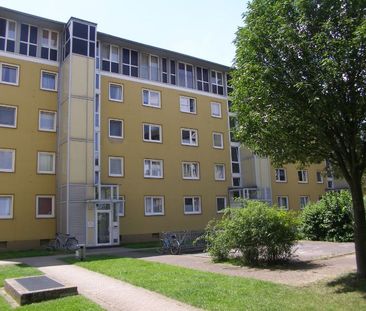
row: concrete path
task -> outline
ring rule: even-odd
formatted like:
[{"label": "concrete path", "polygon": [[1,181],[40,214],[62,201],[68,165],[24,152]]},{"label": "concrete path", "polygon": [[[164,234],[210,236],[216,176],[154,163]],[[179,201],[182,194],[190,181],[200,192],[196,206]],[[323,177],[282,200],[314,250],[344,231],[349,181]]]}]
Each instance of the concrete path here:
[{"label": "concrete path", "polygon": [[[164,310],[175,311],[193,311],[198,309],[166,297],[157,293],[150,291],[144,289],[83,268],[73,265],[67,265],[63,262],[59,260],[53,255],[48,257],[43,257],[23,258],[18,261],[37,268],[47,275],[61,282],[78,286],[78,292],[107,310],[116,311],[160,311]],[[8,261],[6,262],[14,264],[17,261]]]}]

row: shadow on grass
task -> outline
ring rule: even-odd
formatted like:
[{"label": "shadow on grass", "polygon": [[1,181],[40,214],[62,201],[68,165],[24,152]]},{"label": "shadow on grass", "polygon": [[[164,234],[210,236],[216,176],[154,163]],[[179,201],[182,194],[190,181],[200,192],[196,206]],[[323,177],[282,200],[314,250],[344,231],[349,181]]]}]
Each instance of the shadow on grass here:
[{"label": "shadow on grass", "polygon": [[326,285],[327,286],[333,289],[335,293],[343,293],[356,292],[361,293],[364,299],[366,299],[366,280],[365,278],[361,278],[355,273],[352,273],[345,275],[338,278],[334,280],[327,282]]}]

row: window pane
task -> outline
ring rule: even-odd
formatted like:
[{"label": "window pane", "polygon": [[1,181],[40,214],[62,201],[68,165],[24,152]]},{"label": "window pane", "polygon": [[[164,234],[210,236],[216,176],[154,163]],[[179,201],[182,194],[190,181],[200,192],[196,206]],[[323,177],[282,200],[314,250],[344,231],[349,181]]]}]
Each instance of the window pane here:
[{"label": "window pane", "polygon": [[153,212],[156,213],[162,213],[163,209],[162,211],[162,199],[160,198],[153,198]]},{"label": "window pane", "polygon": [[122,137],[122,121],[114,120],[110,120],[110,136],[118,137]]},{"label": "window pane", "polygon": [[179,63],[178,68],[179,69],[178,74],[179,82],[179,86],[183,86],[184,87],[186,86],[185,75],[185,65],[181,63]]},{"label": "window pane", "polygon": [[73,41],[72,52],[78,54],[87,56],[88,47],[88,43],[87,41],[75,38],[73,38]]},{"label": "window pane", "polygon": [[38,30],[37,27],[31,26],[30,29],[30,43],[37,44],[37,34]]},{"label": "window pane", "polygon": [[189,144],[190,144],[190,131],[188,130],[182,130],[182,143]]},{"label": "window pane", "polygon": [[161,162],[159,161],[151,161],[151,172],[152,176],[153,176],[157,177],[162,176],[161,167]]},{"label": "window pane", "polygon": [[222,147],[222,135],[220,134],[214,134],[214,146],[217,147]]},{"label": "window pane", "polygon": [[146,54],[142,54],[141,57],[141,61],[140,72],[141,78],[143,78],[148,79],[149,77],[149,72],[148,74],[149,69],[149,65],[148,67],[149,62],[148,55]]},{"label": "window pane", "polygon": [[52,207],[53,204],[52,203],[53,199],[50,197],[51,198],[42,197],[38,197],[38,215],[52,215],[53,208]]},{"label": "window pane", "polygon": [[0,106],[0,125],[11,126],[15,126],[16,109],[11,107]]},{"label": "window pane", "polygon": [[187,87],[189,88],[193,88],[193,67],[189,65],[186,65],[187,71]]},{"label": "window pane", "polygon": [[185,198],[185,212],[193,212],[193,198]]},{"label": "window pane", "polygon": [[42,33],[42,40],[41,42],[43,46],[49,46],[49,31],[47,30],[43,30]]},{"label": "window pane", "polygon": [[130,64],[130,50],[128,49],[123,49],[123,63],[126,64]]},{"label": "window pane", "polygon": [[114,175],[122,175],[122,163],[121,159],[110,158],[110,173]]},{"label": "window pane", "polygon": [[226,205],[225,207],[225,198],[221,197],[223,198],[219,198],[215,199],[217,200],[217,210],[220,211],[224,209],[225,209]]},{"label": "window pane", "polygon": [[236,147],[231,147],[231,155],[232,161],[237,162],[238,162],[238,148]]},{"label": "window pane", "polygon": [[144,125],[144,139],[146,140],[150,140],[150,135],[149,137],[150,130],[150,126],[148,125]]},{"label": "window pane", "polygon": [[136,66],[138,66],[138,55],[137,51],[131,51],[131,65]]},{"label": "window pane", "polygon": [[28,42],[28,34],[29,26],[24,24],[21,24],[21,29],[20,40],[26,42]]},{"label": "window pane", "polygon": [[4,197],[0,197],[0,217],[9,217],[11,216],[12,198],[13,197],[8,197],[2,196]]},{"label": "window pane", "polygon": [[150,104],[154,106],[159,106],[159,93],[157,92],[150,92]]},{"label": "window pane", "polygon": [[84,24],[74,21],[73,24],[73,36],[74,36],[88,40],[88,25]]},{"label": "window pane", "polygon": [[40,129],[50,130],[54,130],[55,128],[55,113],[51,112],[47,112],[41,111],[40,114]]},{"label": "window pane", "polygon": [[40,153],[39,156],[39,171],[42,172],[53,172],[54,170],[53,163],[54,158],[53,154]]},{"label": "window pane", "polygon": [[56,90],[56,75],[51,73],[42,72],[42,88],[46,89],[55,90]]},{"label": "window pane", "polygon": [[160,127],[156,126],[151,126],[151,140],[155,140],[159,141],[160,139]]},{"label": "window pane", "polygon": [[17,68],[15,67],[11,67],[6,65],[2,65],[2,81],[3,81],[11,83],[16,83]]},{"label": "window pane", "polygon": [[119,54],[118,47],[116,47],[112,46],[111,49],[111,61],[114,62],[119,63]]},{"label": "window pane", "polygon": [[149,91],[145,90],[143,90],[143,103],[144,105],[148,105],[149,103]]},{"label": "window pane", "polygon": [[160,80],[159,79],[158,66],[158,57],[152,56],[151,57],[151,80],[156,81]]},{"label": "window pane", "polygon": [[15,37],[15,33],[16,29],[15,24],[16,26],[15,22],[11,21],[8,21],[8,37],[9,39],[13,39],[14,41]]},{"label": "window pane", "polygon": [[110,99],[118,100],[122,100],[122,87],[118,85],[112,85],[111,83],[110,88]]},{"label": "window pane", "polygon": [[5,171],[13,171],[13,151],[7,150],[0,150],[0,170]]}]

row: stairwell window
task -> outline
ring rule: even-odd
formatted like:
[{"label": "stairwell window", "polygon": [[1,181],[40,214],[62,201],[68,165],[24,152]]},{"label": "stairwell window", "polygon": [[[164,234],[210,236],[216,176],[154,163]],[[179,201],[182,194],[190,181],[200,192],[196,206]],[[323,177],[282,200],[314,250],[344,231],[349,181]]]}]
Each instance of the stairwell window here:
[{"label": "stairwell window", "polygon": [[160,196],[145,196],[144,200],[145,206],[145,215],[147,216],[164,215],[164,197]]},{"label": "stairwell window", "polygon": [[122,102],[123,100],[123,86],[119,84],[109,83],[109,100],[112,101]]},{"label": "stairwell window", "polygon": [[209,92],[209,73],[208,69],[199,67],[196,68],[197,80],[197,89],[201,91]]},{"label": "stairwell window", "polygon": [[40,110],[39,113],[39,130],[42,131],[52,132],[56,132],[56,112],[50,111]]},{"label": "stairwell window", "polygon": [[201,212],[201,198],[198,196],[193,196],[191,197],[184,197],[184,214],[200,214]]},{"label": "stairwell window", "polygon": [[1,73],[1,78],[0,82],[5,84],[18,85],[19,83],[19,66],[6,64],[4,63],[0,63]]},{"label": "stairwell window", "polygon": [[14,196],[12,195],[0,195],[0,219],[9,219],[13,218],[13,206]]},{"label": "stairwell window", "polygon": [[212,93],[223,95],[223,89],[224,91],[223,82],[223,76],[221,72],[219,72],[212,70],[211,73],[211,83]]},{"label": "stairwell window", "polygon": [[55,196],[51,195],[37,195],[36,198],[36,218],[51,218],[55,217]]},{"label": "stairwell window", "polygon": [[42,174],[55,174],[55,153],[51,152],[38,152],[38,158],[37,173]]},{"label": "stairwell window", "polygon": [[21,24],[20,44],[20,48],[19,53],[25,55],[36,57],[37,55],[37,44],[38,28],[34,26],[32,26],[25,24]]},{"label": "stairwell window", "polygon": [[15,171],[15,150],[11,149],[0,149],[0,172],[3,172],[10,173]]},{"label": "stairwell window", "polygon": [[45,29],[42,30],[41,45],[42,45],[41,50],[41,58],[46,59],[52,60],[53,61],[57,61],[58,45],[58,33],[54,31],[53,31]]},{"label": "stairwell window", "polygon": [[41,70],[41,89],[44,90],[53,91],[57,91],[57,73]]},{"label": "stairwell window", "polygon": [[109,176],[112,177],[123,177],[123,157],[109,157]]},{"label": "stairwell window", "polygon": [[0,127],[15,128],[16,128],[17,124],[17,107],[15,107],[4,105],[0,105]]}]

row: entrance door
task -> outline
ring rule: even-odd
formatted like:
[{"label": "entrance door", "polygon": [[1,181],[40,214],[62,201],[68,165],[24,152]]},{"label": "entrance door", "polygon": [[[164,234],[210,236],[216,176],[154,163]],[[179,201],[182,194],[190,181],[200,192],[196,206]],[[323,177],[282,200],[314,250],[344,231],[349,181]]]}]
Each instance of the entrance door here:
[{"label": "entrance door", "polygon": [[111,212],[109,211],[97,211],[97,244],[110,244],[111,242],[111,230],[110,232],[111,224]]}]

